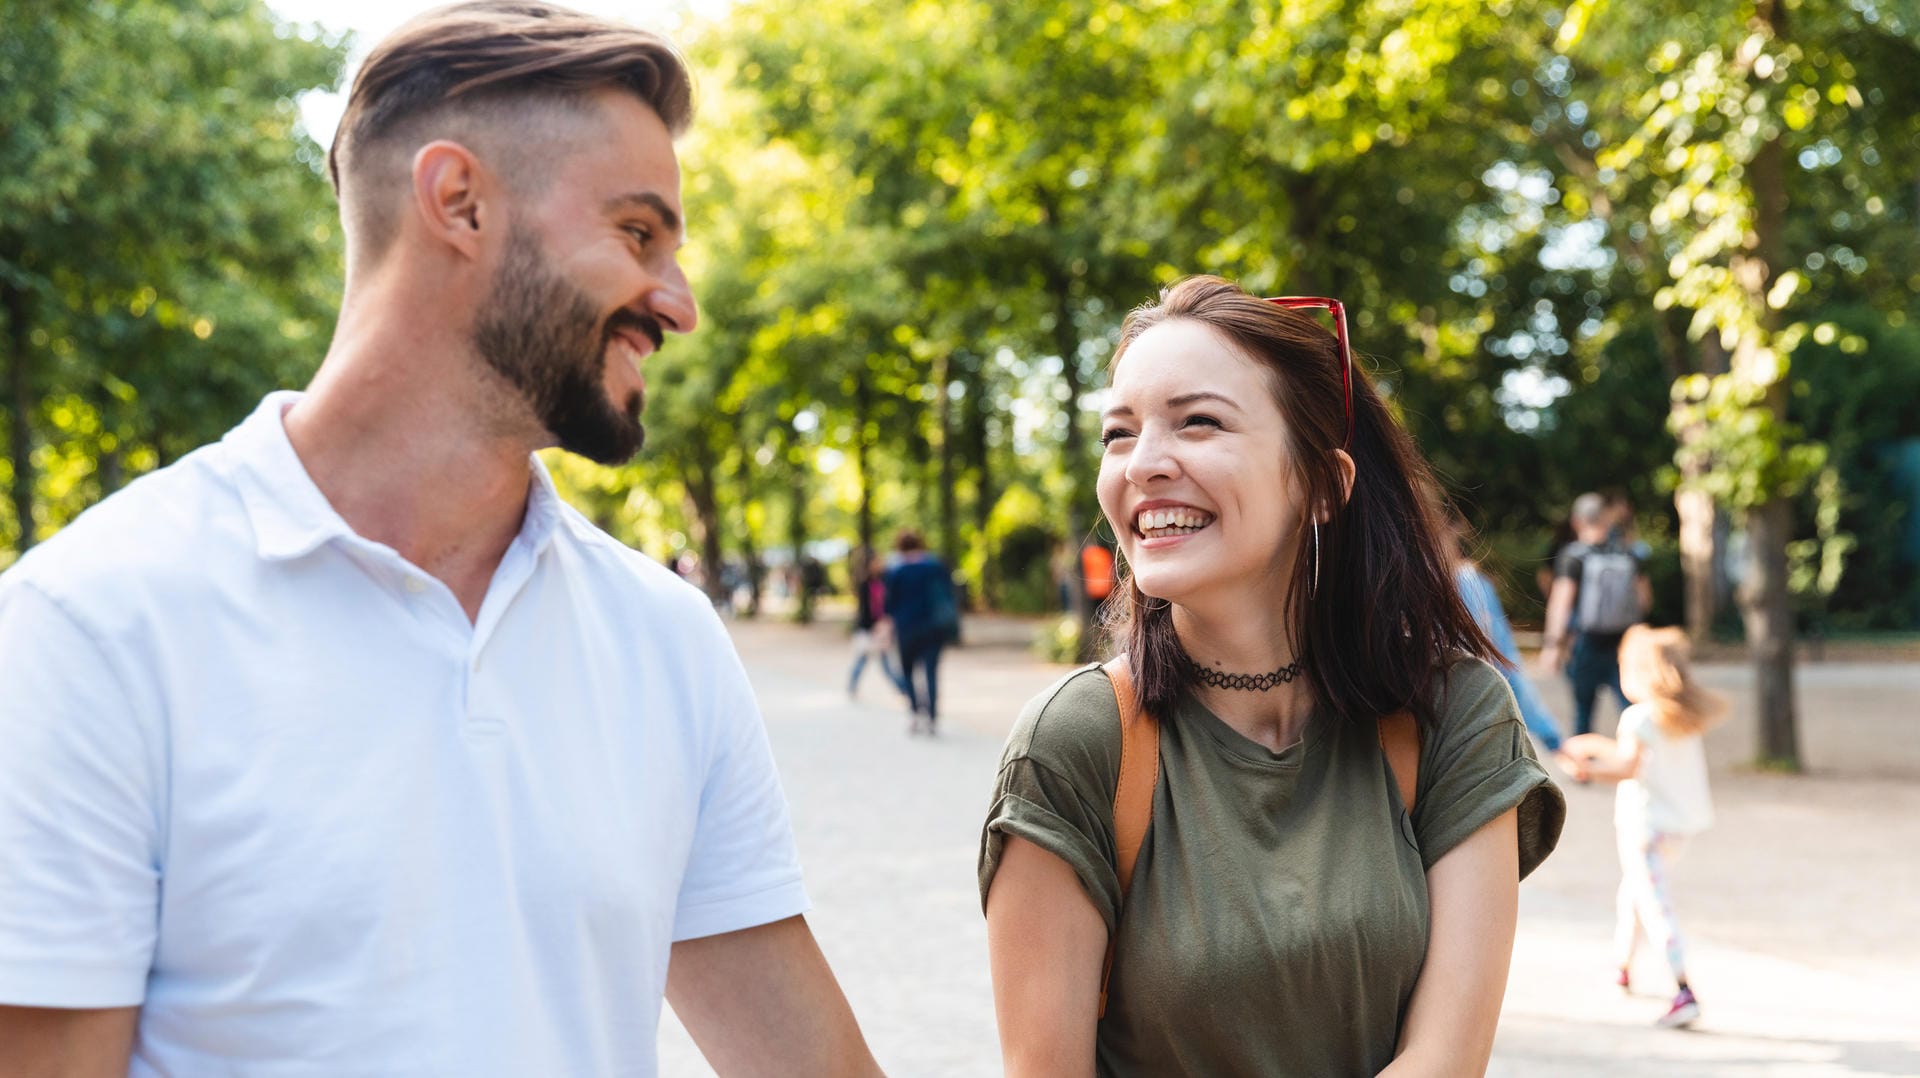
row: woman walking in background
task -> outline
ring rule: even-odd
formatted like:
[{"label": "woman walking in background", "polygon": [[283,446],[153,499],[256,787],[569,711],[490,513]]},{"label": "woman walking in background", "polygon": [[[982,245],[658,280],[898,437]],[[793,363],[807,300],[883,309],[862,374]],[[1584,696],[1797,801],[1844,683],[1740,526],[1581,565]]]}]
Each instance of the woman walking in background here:
[{"label": "woman walking in background", "polygon": [[[1511,955],[1520,881],[1555,845],[1565,806],[1534,754],[1505,685],[1485,660],[1497,655],[1456,594],[1441,528],[1422,493],[1428,469],[1346,349],[1344,313],[1334,300],[1262,300],[1217,277],[1184,279],[1126,319],[1113,363],[1097,495],[1131,573],[1119,590],[1127,655],[1075,673],[1029,703],[1008,741],[982,840],[979,871],[1006,1074],[1014,1078],[1104,1075],[1308,1075],[1478,1073],[1489,1059]],[[1341,332],[1331,333],[1301,306],[1326,308]]]},{"label": "woman walking in background", "polygon": [[862,674],[869,659],[877,659],[886,678],[898,690],[906,692],[900,673],[895,667],[893,650],[894,638],[892,621],[885,613],[884,565],[879,557],[868,554],[863,547],[856,555],[855,567],[864,566],[858,573],[854,582],[856,605],[853,642],[854,660],[849,676],[848,691],[849,698],[856,697]]},{"label": "woman walking in background", "polygon": [[1445,510],[1449,526],[1450,552],[1454,558],[1454,579],[1466,608],[1498,649],[1500,661],[1496,667],[1513,692],[1526,728],[1551,753],[1561,748],[1563,737],[1558,724],[1523,671],[1512,630],[1493,583],[1466,551],[1471,529],[1455,507],[1447,503]]},{"label": "woman walking in background", "polygon": [[1642,933],[1664,952],[1678,992],[1657,1025],[1683,1027],[1697,1019],[1700,1009],[1687,977],[1683,942],[1671,898],[1670,871],[1689,838],[1711,826],[1713,813],[1701,735],[1725,714],[1725,700],[1699,687],[1690,670],[1688,637],[1678,628],[1654,629],[1637,626],[1626,631],[1620,647],[1621,684],[1631,704],[1621,715],[1617,740],[1590,734],[1568,740],[1561,761],[1575,777],[1617,781],[1615,824],[1622,879],[1617,899],[1616,946],[1619,986],[1629,988],[1632,953]]}]

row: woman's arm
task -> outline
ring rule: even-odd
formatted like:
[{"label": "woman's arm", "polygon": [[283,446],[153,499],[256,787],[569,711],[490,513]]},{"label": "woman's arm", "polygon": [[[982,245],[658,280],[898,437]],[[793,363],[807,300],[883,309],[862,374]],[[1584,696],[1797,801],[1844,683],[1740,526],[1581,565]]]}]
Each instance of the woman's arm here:
[{"label": "woman's arm", "polygon": [[1009,1078],[1081,1078],[1093,1075],[1101,973],[1108,934],[1105,923],[1068,862],[1027,840],[1009,835],[989,891],[986,907],[992,977],[1005,1073]]},{"label": "woman's arm", "polygon": [[1519,864],[1517,810],[1510,810],[1485,825],[1434,864],[1427,872],[1430,909],[1430,935],[1424,966],[1411,998],[1395,1061],[1381,1074],[1401,1078],[1484,1074],[1491,1052],[1508,974],[1517,918]]}]

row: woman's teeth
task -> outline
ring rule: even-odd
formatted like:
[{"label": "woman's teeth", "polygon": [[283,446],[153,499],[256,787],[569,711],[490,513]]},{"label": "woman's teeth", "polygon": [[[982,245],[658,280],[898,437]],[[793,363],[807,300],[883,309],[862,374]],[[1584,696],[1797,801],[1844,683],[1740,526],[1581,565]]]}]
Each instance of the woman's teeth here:
[{"label": "woman's teeth", "polygon": [[1213,518],[1211,514],[1191,509],[1162,509],[1140,513],[1136,520],[1136,528],[1144,538],[1157,538],[1183,534],[1198,530],[1210,524]]}]

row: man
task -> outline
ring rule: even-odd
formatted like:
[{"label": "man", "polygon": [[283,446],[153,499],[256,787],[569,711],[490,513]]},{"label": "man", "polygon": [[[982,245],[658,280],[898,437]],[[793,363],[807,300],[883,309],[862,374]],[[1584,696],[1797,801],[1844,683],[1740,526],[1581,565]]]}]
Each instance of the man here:
[{"label": "man", "polygon": [[1539,660],[1543,669],[1556,673],[1564,665],[1573,692],[1574,734],[1591,733],[1594,700],[1603,686],[1611,689],[1623,708],[1627,704],[1620,685],[1618,650],[1624,630],[1641,621],[1650,605],[1650,585],[1642,568],[1642,557],[1610,534],[1620,522],[1605,498],[1595,492],[1578,496],[1570,514],[1575,540],[1563,547],[1555,559],[1554,578],[1548,597],[1545,634]]},{"label": "man", "polygon": [[673,138],[690,120],[685,68],[663,39],[528,0],[442,8],[403,27],[371,53],[357,78],[330,159],[347,235],[347,286],[335,339],[307,393],[274,393],[233,433],[102,503],[0,579],[0,1041],[0,1075],[651,1075],[662,992],[720,1074],[870,1074],[877,1068],[802,915],[807,905],[785,805],[749,684],[705,598],[564,507],[531,451],[554,444],[603,462],[625,460],[642,442],[643,360],[697,317],[678,259],[681,209]]},{"label": "man", "polygon": [[884,577],[884,610],[894,623],[902,669],[902,686],[908,697],[911,715],[908,733],[937,736],[938,668],[942,650],[958,631],[958,614],[949,567],[925,548],[924,540],[913,529],[901,529],[894,542],[899,559]]}]

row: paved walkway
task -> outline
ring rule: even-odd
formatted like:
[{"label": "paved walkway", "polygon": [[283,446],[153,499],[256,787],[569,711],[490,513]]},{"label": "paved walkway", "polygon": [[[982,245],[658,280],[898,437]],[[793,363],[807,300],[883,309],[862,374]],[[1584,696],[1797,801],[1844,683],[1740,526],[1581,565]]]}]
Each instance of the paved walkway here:
[{"label": "paved walkway", "polygon": [[[1752,730],[1737,719],[1708,735],[1720,824],[1695,842],[1678,874],[1678,902],[1705,1014],[1696,1032],[1655,1031],[1647,1024],[1664,1009],[1665,974],[1651,961],[1640,968],[1646,994],[1624,997],[1612,985],[1608,954],[1614,884],[1609,789],[1569,786],[1569,822],[1558,852],[1522,886],[1521,923],[1494,1064],[1494,1075],[1920,1075],[1920,763],[1920,664],[1806,666],[1801,679],[1805,752],[1816,771],[1802,778],[1752,774],[1735,765],[1751,752]],[[974,877],[977,836],[1004,734],[1023,701],[1065,670],[1032,661],[1018,645],[1027,628],[1014,622],[970,622],[970,647],[951,652],[943,666],[945,735],[936,741],[905,737],[905,709],[872,673],[856,703],[846,699],[844,630],[742,622],[735,634],[758,691],[788,791],[814,905],[812,923],[884,1067],[898,1078],[995,1075],[999,1070],[982,920]],[[712,1074],[670,1014],[662,1025],[662,1073],[671,1078]],[[1740,667],[1709,667],[1704,678],[1737,696],[1748,677]]]}]

